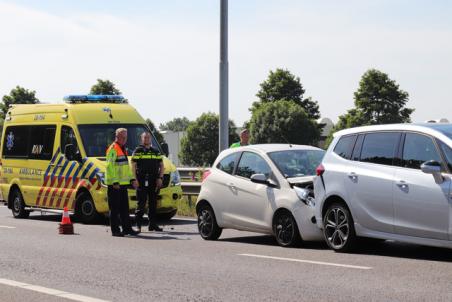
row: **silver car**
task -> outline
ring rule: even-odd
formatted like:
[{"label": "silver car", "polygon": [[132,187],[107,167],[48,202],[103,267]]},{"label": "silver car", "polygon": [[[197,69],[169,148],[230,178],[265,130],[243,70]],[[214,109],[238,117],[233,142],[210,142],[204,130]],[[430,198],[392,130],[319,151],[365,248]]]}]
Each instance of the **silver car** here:
[{"label": "silver car", "polygon": [[335,137],[317,171],[314,187],[316,203],[316,216],[318,225],[323,231],[327,244],[336,251],[348,251],[359,243],[358,237],[363,237],[401,241],[431,246],[452,247],[452,207],[451,184],[452,160],[452,124],[402,124],[361,127],[338,132]]},{"label": "silver car", "polygon": [[268,144],[266,145],[255,145],[225,150],[217,158],[209,172],[205,173],[200,194],[196,205],[199,233],[205,240],[215,240],[221,235],[222,229],[227,228],[256,232],[275,235],[277,242],[282,246],[291,246],[296,245],[302,240],[322,240],[322,235],[315,222],[313,205],[312,184],[316,169],[324,154],[323,150],[309,146]]}]

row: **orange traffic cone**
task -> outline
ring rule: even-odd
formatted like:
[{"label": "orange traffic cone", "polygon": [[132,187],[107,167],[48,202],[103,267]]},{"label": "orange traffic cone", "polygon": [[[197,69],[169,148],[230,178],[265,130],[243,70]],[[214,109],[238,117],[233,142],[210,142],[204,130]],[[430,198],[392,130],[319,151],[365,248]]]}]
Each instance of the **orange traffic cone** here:
[{"label": "orange traffic cone", "polygon": [[64,210],[61,223],[59,225],[59,234],[74,234],[74,230],[73,225],[70,219],[68,209],[67,207],[64,207]]}]

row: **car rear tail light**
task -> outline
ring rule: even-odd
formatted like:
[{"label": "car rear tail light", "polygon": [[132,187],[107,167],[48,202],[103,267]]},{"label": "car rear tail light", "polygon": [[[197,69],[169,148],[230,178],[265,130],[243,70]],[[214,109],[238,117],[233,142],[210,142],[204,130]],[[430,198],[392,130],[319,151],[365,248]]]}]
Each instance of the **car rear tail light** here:
[{"label": "car rear tail light", "polygon": [[322,176],[324,174],[325,170],[324,166],[321,163],[316,169],[316,175],[318,176]]},{"label": "car rear tail light", "polygon": [[202,177],[202,182],[204,182],[211,173],[211,171],[209,170],[207,170],[203,172]]}]

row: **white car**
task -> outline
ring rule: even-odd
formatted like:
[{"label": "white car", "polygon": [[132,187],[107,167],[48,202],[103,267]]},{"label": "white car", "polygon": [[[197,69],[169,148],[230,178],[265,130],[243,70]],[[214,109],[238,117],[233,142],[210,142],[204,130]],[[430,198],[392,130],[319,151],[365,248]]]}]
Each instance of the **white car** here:
[{"label": "white car", "polygon": [[318,176],[314,182],[316,206],[316,216],[319,227],[323,229],[327,244],[336,251],[350,251],[358,242],[358,237],[395,240],[419,244],[452,248],[452,190],[451,186],[452,168],[452,124],[403,124],[360,127],[341,131],[337,133],[317,171]]},{"label": "white car", "polygon": [[295,246],[302,240],[322,240],[322,234],[316,224],[314,213],[314,204],[312,184],[316,169],[323,157],[324,151],[315,147],[298,145],[264,144],[262,145],[253,145],[225,150],[218,157],[209,171],[204,175],[201,191],[198,197],[196,206],[199,233],[205,240],[215,240],[219,238],[223,228],[227,228],[275,235],[278,244],[282,246]]}]

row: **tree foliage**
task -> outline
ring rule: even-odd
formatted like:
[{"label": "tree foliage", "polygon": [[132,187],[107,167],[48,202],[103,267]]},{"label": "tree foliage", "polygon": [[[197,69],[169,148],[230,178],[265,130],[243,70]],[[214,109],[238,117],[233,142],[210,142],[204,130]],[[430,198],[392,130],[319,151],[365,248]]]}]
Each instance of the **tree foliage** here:
[{"label": "tree foliage", "polygon": [[268,102],[263,104],[253,112],[250,124],[251,141],[253,144],[262,143],[281,143],[302,144],[315,145],[320,137],[320,130],[316,122],[309,118],[303,108],[291,101],[287,100],[280,100],[278,101]]},{"label": "tree foliage", "polygon": [[172,120],[162,124],[159,125],[160,130],[167,130],[175,132],[184,131],[187,129],[190,123],[190,121],[187,117],[183,117],[181,118],[175,118]]},{"label": "tree foliage", "polygon": [[305,111],[310,119],[316,119],[320,118],[319,106],[317,102],[313,101],[311,97],[303,98],[305,91],[300,81],[300,78],[293,75],[290,71],[283,69],[277,69],[274,71],[270,71],[268,78],[260,84],[260,89],[256,95],[259,99],[259,101],[253,103],[251,111],[258,109],[260,105],[271,102],[280,101],[290,101],[302,107]]},{"label": "tree foliage", "polygon": [[[186,134],[181,141],[181,149],[179,157],[184,165],[191,166],[210,166],[215,160],[218,155],[219,143],[219,116],[216,114],[208,112],[210,113],[204,113],[187,127]],[[235,133],[235,124],[231,121],[229,121],[229,142],[234,142],[239,140],[239,136]]]},{"label": "tree foliage", "polygon": [[97,83],[91,87],[90,92],[90,94],[97,95],[120,95],[122,94],[120,90],[116,88],[114,83],[109,80],[107,80],[97,79]]},{"label": "tree foliage", "polygon": [[328,146],[332,139],[333,133],[343,129],[360,126],[369,125],[399,123],[407,123],[411,122],[410,116],[415,110],[405,107],[409,97],[408,93],[400,89],[398,84],[393,80],[391,80],[387,74],[375,69],[370,69],[364,73],[360,81],[358,90],[354,94],[354,100],[355,108],[350,109],[343,115],[339,116],[339,120],[327,140],[326,143]]},{"label": "tree foliage", "polygon": [[34,91],[28,90],[22,87],[18,86],[17,86],[13,89],[12,89],[9,95],[4,95],[0,104],[1,114],[3,119],[4,118],[10,106],[10,105],[17,104],[35,104],[39,103],[39,100],[35,97],[36,92]]},{"label": "tree foliage", "polygon": [[151,130],[151,131],[155,137],[159,144],[165,143],[164,137],[163,136],[155,126],[153,122],[149,119],[146,119],[146,123]]}]

